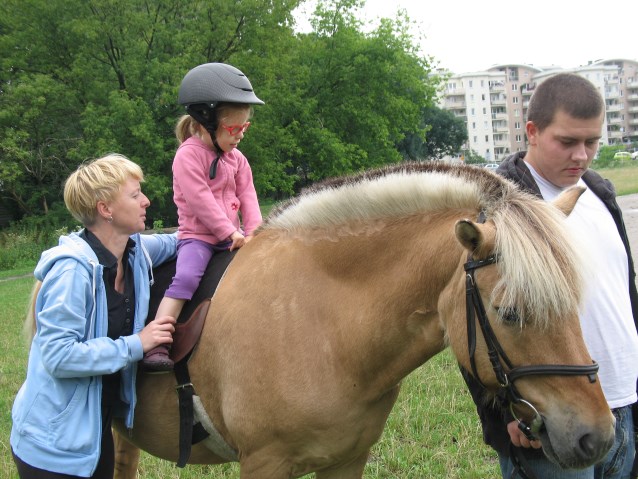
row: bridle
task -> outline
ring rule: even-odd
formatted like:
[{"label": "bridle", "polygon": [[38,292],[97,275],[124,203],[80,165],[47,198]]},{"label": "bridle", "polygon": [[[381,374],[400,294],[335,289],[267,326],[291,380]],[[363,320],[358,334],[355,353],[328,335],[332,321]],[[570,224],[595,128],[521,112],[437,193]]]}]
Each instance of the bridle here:
[{"label": "bridle", "polygon": [[[526,435],[529,440],[535,440],[543,424],[543,419],[535,407],[529,402],[522,398],[514,385],[514,381],[526,376],[543,375],[561,375],[566,376],[587,375],[591,384],[596,382],[596,374],[599,368],[598,364],[594,360],[592,365],[583,366],[577,365],[542,365],[514,367],[501,346],[489,322],[482,299],[476,285],[474,274],[476,269],[499,262],[496,253],[484,259],[475,260],[470,253],[464,267],[466,274],[466,312],[469,358],[473,376],[485,389],[485,385],[480,380],[476,366],[475,356],[476,346],[476,318],[487,346],[487,353],[497,380],[501,388],[500,394],[504,395],[509,402],[512,415],[517,422],[520,430]],[[533,412],[534,417],[529,425],[516,415],[513,408],[515,404],[527,406]]]}]

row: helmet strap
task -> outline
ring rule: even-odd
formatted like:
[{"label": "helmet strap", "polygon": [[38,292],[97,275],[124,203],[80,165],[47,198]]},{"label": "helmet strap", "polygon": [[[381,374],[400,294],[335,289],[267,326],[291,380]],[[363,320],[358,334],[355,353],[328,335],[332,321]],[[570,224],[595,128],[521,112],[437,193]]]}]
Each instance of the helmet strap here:
[{"label": "helmet strap", "polygon": [[215,148],[216,152],[216,156],[211,165],[209,173],[209,177],[211,180],[216,178],[217,168],[220,159],[222,155],[222,151],[217,141],[215,136],[211,133],[211,137],[213,140],[213,144]]}]

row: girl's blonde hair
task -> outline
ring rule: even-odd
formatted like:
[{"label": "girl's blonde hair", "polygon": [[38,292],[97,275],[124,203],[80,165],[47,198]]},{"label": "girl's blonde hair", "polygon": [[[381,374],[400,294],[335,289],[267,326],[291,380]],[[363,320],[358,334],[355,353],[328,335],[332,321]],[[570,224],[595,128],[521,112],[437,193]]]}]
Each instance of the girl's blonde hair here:
[{"label": "girl's blonde hair", "polygon": [[[192,117],[189,115],[182,115],[178,121],[175,130],[176,137],[180,145],[189,138],[193,136],[198,136],[204,127]],[[221,121],[229,112],[242,111],[247,111],[249,114],[249,119],[253,113],[253,108],[251,104],[231,103],[220,103],[215,109],[218,125]]]},{"label": "girl's blonde hair", "polygon": [[80,165],[76,171],[69,176],[65,183],[64,190],[64,200],[67,208],[72,215],[85,226],[90,226],[94,224],[97,218],[97,205],[99,201],[109,202],[115,199],[124,183],[130,178],[142,182],[144,179],[142,169],[138,165],[122,155],[113,153],[98,159]]}]

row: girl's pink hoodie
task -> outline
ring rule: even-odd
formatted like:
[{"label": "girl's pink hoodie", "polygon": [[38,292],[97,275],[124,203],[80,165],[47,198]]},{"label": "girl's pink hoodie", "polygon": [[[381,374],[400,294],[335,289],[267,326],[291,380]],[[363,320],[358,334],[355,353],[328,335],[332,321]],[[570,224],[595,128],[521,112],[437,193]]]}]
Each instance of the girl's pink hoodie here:
[{"label": "girl's pink hoodie", "polygon": [[227,240],[231,234],[237,230],[241,231],[239,213],[241,213],[244,235],[250,235],[261,224],[262,218],[253,181],[252,171],[246,157],[237,149],[223,154],[218,163],[216,179],[209,179],[209,169],[216,155],[200,138],[190,137],[179,146],[173,162],[173,179],[174,201],[178,210],[178,239],[194,238],[213,244]]}]

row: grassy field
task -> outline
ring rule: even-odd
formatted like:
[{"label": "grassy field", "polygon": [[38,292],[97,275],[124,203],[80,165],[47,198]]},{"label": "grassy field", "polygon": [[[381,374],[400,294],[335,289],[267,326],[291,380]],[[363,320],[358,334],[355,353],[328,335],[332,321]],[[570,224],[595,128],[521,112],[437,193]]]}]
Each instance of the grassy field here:
[{"label": "grassy field", "polygon": [[638,162],[633,162],[626,166],[614,168],[596,169],[599,174],[613,183],[619,196],[638,193]]},{"label": "grassy field", "polygon": [[[391,415],[381,440],[374,448],[365,472],[365,479],[382,478],[435,478],[482,479],[497,478],[497,463],[491,451],[482,444],[480,429],[473,404],[457,369],[453,356],[447,350],[424,365],[406,379],[398,402]],[[0,479],[17,479],[10,452],[9,439],[11,424],[10,411],[14,396],[24,379],[27,357],[27,347],[21,336],[24,313],[32,282],[32,278],[22,278],[15,280],[0,280],[0,323],[3,333],[0,337],[0,347],[3,352],[0,359]],[[143,454],[139,478],[166,479],[170,478],[193,479],[197,478],[224,479],[239,478],[237,464],[217,466],[189,466],[180,470],[172,463]]]}]

